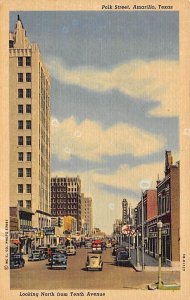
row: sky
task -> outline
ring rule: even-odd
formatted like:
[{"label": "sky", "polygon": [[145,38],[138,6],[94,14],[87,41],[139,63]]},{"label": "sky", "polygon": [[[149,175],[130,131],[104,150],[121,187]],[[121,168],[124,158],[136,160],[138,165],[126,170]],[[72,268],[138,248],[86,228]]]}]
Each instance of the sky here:
[{"label": "sky", "polygon": [[179,160],[179,115],[178,111],[179,91],[179,17],[178,12],[157,12],[149,11],[127,12],[94,12],[90,11],[56,12],[21,12],[10,13],[10,28],[13,32],[18,13],[25,28],[30,41],[38,43],[44,61],[51,75],[51,145],[52,157],[51,168],[52,176],[80,176],[82,183],[82,193],[93,198],[93,210],[94,226],[100,228],[108,233],[112,232],[114,220],[121,217],[121,200],[125,197],[134,208],[140,200],[141,190],[147,188],[154,188],[158,176],[162,179],[164,175],[164,162],[165,150],[172,150],[174,161]]}]

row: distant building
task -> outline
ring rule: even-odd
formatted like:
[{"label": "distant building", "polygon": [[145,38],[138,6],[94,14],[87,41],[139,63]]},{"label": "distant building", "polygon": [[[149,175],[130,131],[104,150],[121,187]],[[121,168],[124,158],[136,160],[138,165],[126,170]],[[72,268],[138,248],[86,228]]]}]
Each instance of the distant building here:
[{"label": "distant building", "polygon": [[22,22],[18,16],[14,32],[10,32],[9,37],[9,104],[10,160],[9,169],[10,177],[10,209],[11,231],[13,227],[13,219],[15,224],[14,228],[23,229],[34,227],[41,229],[46,226],[50,226],[50,111],[50,75],[43,61],[38,45],[29,41],[24,27]]},{"label": "distant building", "polygon": [[93,225],[92,205],[92,198],[90,197],[85,197],[84,194],[81,194],[81,213],[82,225],[83,233],[86,234],[90,234],[92,233]]},{"label": "distant building", "polygon": [[51,178],[51,209],[52,217],[59,217],[69,216],[74,217],[77,221],[77,231],[81,231],[81,181],[79,177],[78,176],[76,177],[55,177]]}]

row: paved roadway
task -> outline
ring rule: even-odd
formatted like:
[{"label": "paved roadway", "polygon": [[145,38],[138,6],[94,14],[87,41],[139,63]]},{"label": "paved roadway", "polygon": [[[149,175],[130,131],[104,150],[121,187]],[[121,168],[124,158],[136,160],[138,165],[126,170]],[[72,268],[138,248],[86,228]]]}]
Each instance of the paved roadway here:
[{"label": "paved roadway", "polygon": [[[66,270],[54,270],[48,269],[47,260],[45,260],[38,262],[28,262],[26,257],[26,263],[24,268],[18,269],[10,269],[10,281],[11,289],[28,290],[36,289],[45,290],[52,290],[79,289],[77,290],[86,289],[135,289],[147,289],[147,284],[157,282],[157,272],[137,272],[130,266],[124,267],[115,265],[114,258],[111,254],[111,249],[108,249],[102,253],[102,259],[104,263],[103,271],[88,271],[84,270],[87,253],[87,249],[82,248],[77,250],[77,255],[68,258],[68,266]],[[164,280],[172,282],[179,281],[179,272],[164,272]]]}]

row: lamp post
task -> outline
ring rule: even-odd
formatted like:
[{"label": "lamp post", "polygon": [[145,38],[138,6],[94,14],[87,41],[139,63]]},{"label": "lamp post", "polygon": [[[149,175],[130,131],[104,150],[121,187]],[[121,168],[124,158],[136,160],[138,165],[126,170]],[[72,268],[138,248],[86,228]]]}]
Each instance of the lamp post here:
[{"label": "lamp post", "polygon": [[139,258],[139,242],[138,244],[139,233],[137,229],[136,232],[136,267],[139,268],[140,267]]},{"label": "lamp post", "polygon": [[158,289],[161,289],[162,285],[161,275],[161,271],[162,255],[162,231],[163,223],[159,220],[158,224],[157,222],[158,236],[158,253],[159,257],[158,272]]},{"label": "lamp post", "polygon": [[143,191],[142,194],[141,198],[142,204],[142,217],[141,219],[142,223],[141,221],[142,225],[141,240],[142,250],[141,248],[142,252],[142,270],[144,270],[145,266],[144,250],[144,210],[143,195]]}]

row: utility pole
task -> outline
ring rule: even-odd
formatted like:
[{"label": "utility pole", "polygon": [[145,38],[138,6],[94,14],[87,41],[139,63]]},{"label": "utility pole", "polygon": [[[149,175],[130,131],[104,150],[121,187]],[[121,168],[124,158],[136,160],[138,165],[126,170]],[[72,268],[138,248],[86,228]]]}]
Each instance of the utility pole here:
[{"label": "utility pole", "polygon": [[141,219],[142,223],[141,221],[142,225],[142,230],[141,239],[142,237],[141,244],[142,248],[141,250],[142,254],[141,252],[142,256],[142,269],[143,271],[145,267],[144,254],[144,210],[143,191],[142,192],[141,200],[142,204],[142,221]]}]

